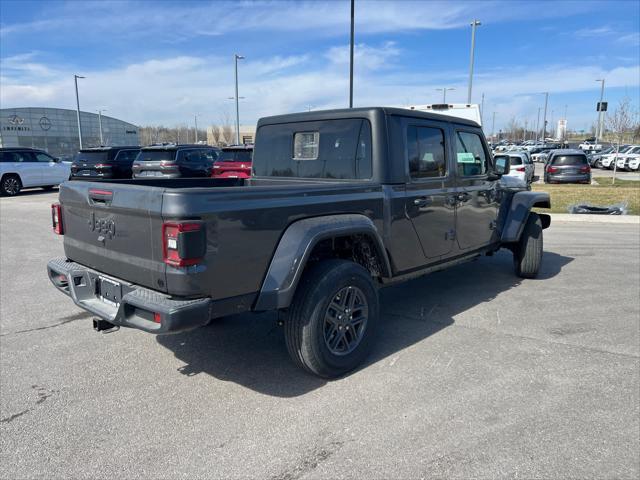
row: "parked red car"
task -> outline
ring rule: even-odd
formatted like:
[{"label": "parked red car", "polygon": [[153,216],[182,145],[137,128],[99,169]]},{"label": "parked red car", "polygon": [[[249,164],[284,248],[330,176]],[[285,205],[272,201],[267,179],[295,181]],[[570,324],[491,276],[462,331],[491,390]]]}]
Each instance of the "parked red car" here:
[{"label": "parked red car", "polygon": [[213,167],[212,177],[217,178],[250,178],[251,174],[253,147],[252,145],[241,145],[235,146],[223,147],[221,153]]}]

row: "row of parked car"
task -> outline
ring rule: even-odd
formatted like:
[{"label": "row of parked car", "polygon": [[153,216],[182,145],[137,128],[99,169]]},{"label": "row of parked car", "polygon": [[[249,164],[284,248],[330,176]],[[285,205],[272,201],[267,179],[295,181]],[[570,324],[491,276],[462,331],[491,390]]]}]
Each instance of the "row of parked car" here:
[{"label": "row of parked car", "polygon": [[640,145],[621,145],[619,146],[612,146],[599,152],[588,155],[589,162],[592,167],[612,170],[614,169],[626,171],[640,171]]},{"label": "row of parked car", "polygon": [[118,146],[89,148],[80,150],[72,162],[63,161],[41,150],[26,148],[0,148],[0,194],[7,196],[17,195],[23,188],[36,187],[50,189],[66,180],[80,180],[143,178],[153,177],[176,178],[208,177],[221,178],[250,178],[251,170],[253,145],[241,145],[218,148],[206,145],[172,144],[160,144],[145,147],[133,146]]}]

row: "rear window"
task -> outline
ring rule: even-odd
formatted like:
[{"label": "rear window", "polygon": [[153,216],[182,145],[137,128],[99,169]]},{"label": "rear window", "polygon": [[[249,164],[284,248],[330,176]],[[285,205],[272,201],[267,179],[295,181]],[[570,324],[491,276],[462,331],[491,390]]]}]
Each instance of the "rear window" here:
[{"label": "rear window", "polygon": [[569,165],[578,165],[587,164],[587,160],[585,155],[557,155],[553,157],[552,164],[562,166]]},{"label": "rear window", "polygon": [[219,161],[240,162],[251,162],[252,152],[247,150],[222,150],[221,155],[220,153]]},{"label": "rear window", "polygon": [[136,162],[151,161],[174,160],[175,156],[175,150],[152,150],[154,151],[146,150],[141,150],[136,159]]},{"label": "rear window", "polygon": [[75,161],[85,163],[95,163],[104,162],[109,160],[109,151],[100,151],[98,152],[79,152],[76,156]]},{"label": "rear window", "polygon": [[510,159],[510,165],[522,165],[523,162],[521,158],[516,156],[511,156]]},{"label": "rear window", "polygon": [[372,177],[371,129],[368,120],[358,119],[345,119],[316,122],[306,122],[261,126],[257,133],[253,162],[255,176],[339,179],[368,179]]}]

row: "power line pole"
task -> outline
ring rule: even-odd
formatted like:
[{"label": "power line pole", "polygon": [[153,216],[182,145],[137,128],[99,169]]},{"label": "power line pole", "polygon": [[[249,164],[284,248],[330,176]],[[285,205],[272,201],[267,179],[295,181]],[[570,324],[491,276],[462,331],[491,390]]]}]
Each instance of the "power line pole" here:
[{"label": "power line pole", "polygon": [[471,42],[470,63],[468,89],[467,104],[471,104],[472,92],[472,85],[473,75],[474,61],[475,39],[476,27],[482,24],[479,20],[474,19],[471,24],[472,30]]},{"label": "power line pole", "polygon": [[238,60],[244,59],[245,57],[234,53],[235,65],[235,92],[236,114],[236,144],[238,145],[240,144],[239,119],[239,111],[238,76]]},{"label": "power line pole", "polygon": [[355,0],[351,0],[351,12],[350,35],[350,78],[349,101],[349,108],[353,108],[353,96],[354,56],[354,26]]},{"label": "power line pole", "polygon": [[79,140],[79,148],[82,149],[83,147],[82,135],[82,131],[80,115],[79,97],[78,90],[78,85],[77,80],[86,78],[84,76],[74,75],[75,88],[77,107],[77,121]]},{"label": "power line pole", "polygon": [[549,93],[547,92],[543,92],[545,95],[544,115],[543,118],[543,135],[542,142],[543,140],[543,145],[546,145],[546,129],[547,119],[546,121],[547,115],[548,97]]},{"label": "power line pole", "polygon": [[597,82],[601,82],[601,89],[600,102],[598,110],[598,118],[596,128],[596,145],[599,139],[601,138],[603,134],[602,130],[603,116],[602,106],[604,91],[605,79],[598,79]]}]

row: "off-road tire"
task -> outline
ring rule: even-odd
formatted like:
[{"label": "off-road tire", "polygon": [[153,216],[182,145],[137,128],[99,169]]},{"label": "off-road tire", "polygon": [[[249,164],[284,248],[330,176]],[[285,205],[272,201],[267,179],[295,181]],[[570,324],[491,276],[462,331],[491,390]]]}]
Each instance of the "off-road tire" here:
[{"label": "off-road tire", "polygon": [[[285,311],[284,318],[285,341],[290,356],[297,365],[311,373],[324,378],[334,378],[342,376],[358,367],[364,360],[371,348],[377,332],[379,317],[379,305],[377,288],[369,272],[361,266],[351,261],[337,259],[323,260],[308,268],[303,274],[290,307]],[[338,355],[331,351],[329,344],[325,339],[326,331],[325,316],[340,292],[349,287],[360,292],[359,296],[365,301],[368,311],[365,325],[359,341],[351,352]]]},{"label": "off-road tire", "polygon": [[523,278],[535,278],[539,271],[542,262],[543,248],[543,231],[541,219],[536,213],[531,212],[524,227],[521,237],[514,249],[514,262],[516,274]]},{"label": "off-road tire", "polygon": [[19,176],[14,174],[6,174],[0,181],[0,194],[3,196],[14,196],[18,194],[22,188],[22,184]]}]

